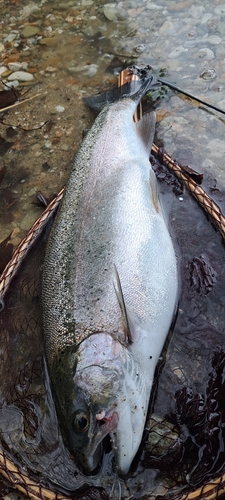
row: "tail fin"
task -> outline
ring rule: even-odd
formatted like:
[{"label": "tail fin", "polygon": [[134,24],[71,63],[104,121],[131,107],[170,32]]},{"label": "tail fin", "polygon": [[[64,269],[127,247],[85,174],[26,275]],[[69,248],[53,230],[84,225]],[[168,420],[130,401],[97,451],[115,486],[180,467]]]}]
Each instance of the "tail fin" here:
[{"label": "tail fin", "polygon": [[156,77],[150,74],[146,74],[145,76],[138,80],[134,80],[119,87],[111,91],[110,91],[86,98],[83,99],[89,107],[94,110],[99,111],[107,105],[111,104],[125,98],[130,98],[136,102],[137,104],[149,89],[154,88],[158,88],[161,84]]}]

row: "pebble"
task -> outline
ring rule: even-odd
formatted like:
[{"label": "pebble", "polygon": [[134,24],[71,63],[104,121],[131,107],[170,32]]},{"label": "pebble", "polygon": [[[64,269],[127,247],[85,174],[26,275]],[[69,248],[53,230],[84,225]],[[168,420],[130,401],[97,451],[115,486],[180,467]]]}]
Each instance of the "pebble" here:
[{"label": "pebble", "polygon": [[215,78],[217,76],[216,73],[215,69],[207,69],[203,71],[199,76],[205,80],[211,80]]},{"label": "pebble", "polygon": [[7,68],[5,66],[1,66],[0,69],[0,76],[7,71]]},{"label": "pebble", "polygon": [[33,74],[29,73],[30,72],[20,71],[16,71],[12,73],[8,76],[8,79],[9,81],[16,80],[24,82],[28,82],[33,80],[34,78]]},{"label": "pebble", "polygon": [[160,26],[159,32],[162,33],[174,34],[176,31],[174,25],[171,21],[167,20],[166,20],[161,27]]},{"label": "pebble", "polygon": [[0,53],[4,51],[5,49],[5,47],[3,43],[0,43]]},{"label": "pebble", "polygon": [[163,6],[161,6],[151,2],[149,2],[146,4],[146,8],[150,10],[159,10],[163,9]]},{"label": "pebble", "polygon": [[62,106],[59,105],[55,107],[55,109],[56,111],[61,113],[65,111],[65,108]]},{"label": "pebble", "polygon": [[222,42],[222,38],[220,36],[216,35],[212,35],[208,37],[207,40],[208,42],[216,45],[221,43]]},{"label": "pebble", "polygon": [[10,74],[11,76],[11,71],[7,69],[6,70],[6,71],[0,75],[4,78],[7,78]]},{"label": "pebble", "polygon": [[39,11],[40,9],[40,8],[35,2],[31,1],[28,5],[24,6],[20,12],[20,19],[22,20],[28,17],[35,12]]},{"label": "pebble", "polygon": [[[17,493],[13,492],[14,493],[10,493],[4,496],[3,499],[4,500],[19,500],[20,498]],[[21,500],[24,498],[25,497],[21,497]]]},{"label": "pebble", "polygon": [[50,73],[53,73],[58,69],[52,66],[49,66],[45,68],[45,72],[46,71]]},{"label": "pebble", "polygon": [[20,229],[17,227],[15,227],[12,232],[11,237],[11,239],[15,238],[20,233]]},{"label": "pebble", "polygon": [[90,26],[86,27],[83,31],[84,35],[88,37],[93,37],[95,33],[95,32],[92,26]]},{"label": "pebble", "polygon": [[225,99],[222,100],[217,103],[217,106],[223,110],[225,110]]},{"label": "pebble", "polygon": [[203,58],[203,57],[207,60],[211,60],[215,58],[215,56],[214,52],[210,49],[206,47],[199,49],[198,53],[197,54],[198,57]]},{"label": "pebble", "polygon": [[94,64],[86,65],[85,63],[84,65],[80,64],[81,65],[70,66],[67,70],[71,73],[82,73],[87,76],[92,77],[97,73],[98,69],[98,65]]},{"label": "pebble", "polygon": [[68,9],[68,5],[69,1],[68,3],[66,2],[59,2],[61,3],[57,3],[57,10],[64,11]]},{"label": "pebble", "polygon": [[48,46],[49,47],[54,47],[58,44],[59,40],[59,39],[60,38],[52,36],[54,37],[47,37],[39,40],[39,44]]},{"label": "pebble", "polygon": [[26,209],[25,205],[23,208],[28,211],[24,217],[21,221],[19,225],[20,229],[25,230],[27,231],[32,225],[34,221],[34,217],[32,213],[33,212],[29,212],[30,207],[28,206]]},{"label": "pebble", "polygon": [[[207,148],[207,149],[211,150],[212,153],[214,157],[219,158],[225,155],[225,141],[218,138],[215,138],[208,143]],[[225,100],[218,102],[218,106],[220,106]],[[222,110],[222,107],[221,108]]]},{"label": "pebble", "polygon": [[98,65],[96,64],[89,64],[91,65],[86,65],[84,68],[84,74],[90,77],[92,77],[97,73],[98,69]]},{"label": "pebble", "polygon": [[19,71],[22,67],[22,63],[14,62],[9,62],[8,64],[8,68],[12,71]]},{"label": "pebble", "polygon": [[212,18],[212,14],[211,13],[208,13],[204,14],[204,15],[202,19],[201,24],[205,24]]},{"label": "pebble", "polygon": [[4,90],[8,90],[9,86],[11,88],[17,88],[19,86],[20,82],[17,80],[11,80],[13,81],[8,82],[10,81],[7,82],[7,86],[4,86]]},{"label": "pebble", "polygon": [[38,27],[37,26],[27,25],[22,29],[21,34],[21,38],[29,38],[35,35],[40,31]]},{"label": "pebble", "polygon": [[181,55],[183,53],[188,51],[188,48],[186,48],[182,46],[177,46],[168,56],[168,58],[175,59]]},{"label": "pebble", "polygon": [[70,150],[69,149],[69,145],[67,144],[62,144],[61,146],[61,150],[66,151]]},{"label": "pebble", "polygon": [[103,8],[103,11],[106,18],[110,21],[115,21],[117,20],[116,5],[115,3],[106,3]]},{"label": "pebble", "polygon": [[193,18],[198,19],[202,17],[203,17],[204,14],[203,14],[205,11],[205,7],[201,6],[197,6],[196,4],[193,4],[189,10],[189,13]]},{"label": "pebble", "polygon": [[140,44],[135,47],[135,51],[136,53],[140,53],[144,52],[146,48],[146,44]]},{"label": "pebble", "polygon": [[7,37],[6,35],[5,42],[9,42],[10,43],[16,39],[18,35],[18,33],[11,32]]},{"label": "pebble", "polygon": [[218,6],[214,9],[215,14],[219,14],[219,15],[223,14],[221,15],[225,14],[225,4],[222,4]]}]

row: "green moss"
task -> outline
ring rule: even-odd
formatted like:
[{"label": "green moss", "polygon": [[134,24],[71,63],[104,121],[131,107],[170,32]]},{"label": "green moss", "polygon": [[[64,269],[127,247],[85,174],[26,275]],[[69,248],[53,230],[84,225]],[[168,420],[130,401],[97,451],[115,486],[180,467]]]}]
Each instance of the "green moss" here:
[{"label": "green moss", "polygon": [[161,86],[160,88],[153,90],[152,88],[146,95],[146,97],[155,101],[165,97],[168,92],[169,92],[169,88],[166,86]]}]

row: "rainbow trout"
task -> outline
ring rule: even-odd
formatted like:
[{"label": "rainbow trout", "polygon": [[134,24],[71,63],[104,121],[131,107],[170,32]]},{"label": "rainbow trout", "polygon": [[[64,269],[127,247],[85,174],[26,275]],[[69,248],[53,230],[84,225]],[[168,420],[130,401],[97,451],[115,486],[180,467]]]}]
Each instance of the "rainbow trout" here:
[{"label": "rainbow trout", "polygon": [[101,462],[105,448],[111,446],[114,453],[116,468],[120,474],[127,474],[140,445],[145,424],[155,369],[171,324],[177,299],[177,270],[175,253],[159,202],[155,176],[149,161],[149,157],[155,129],[155,113],[146,114],[136,125],[133,120],[133,115],[141,98],[156,81],[146,74],[141,80],[127,84],[112,95],[106,93],[103,100],[97,96],[87,101],[90,106],[102,109],[84,140],[76,156],[61,205],[49,237],[43,270],[42,297],[43,327],[47,361],[58,414],[67,444],[83,471],[89,473],[95,470]]}]

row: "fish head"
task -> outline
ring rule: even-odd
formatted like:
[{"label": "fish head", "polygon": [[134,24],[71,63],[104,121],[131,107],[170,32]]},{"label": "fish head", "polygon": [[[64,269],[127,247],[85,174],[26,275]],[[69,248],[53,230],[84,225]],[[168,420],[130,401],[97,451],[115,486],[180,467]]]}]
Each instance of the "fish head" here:
[{"label": "fish head", "polygon": [[119,382],[117,373],[104,367],[92,365],[82,370],[77,370],[74,380],[74,398],[71,419],[71,424],[69,440],[76,458],[84,471],[89,473],[96,469],[100,463],[104,452],[104,439],[117,427],[119,418],[117,410],[117,404],[114,397],[114,390],[119,389]]},{"label": "fish head", "polygon": [[116,467],[119,473],[123,475],[128,472],[132,461],[139,447],[141,441],[146,418],[148,399],[144,381],[141,375],[140,368],[136,364],[127,348],[107,334],[93,334],[80,345],[76,355],[76,366],[72,384],[68,395],[68,385],[64,393],[64,419],[67,429],[67,436],[70,449],[74,456],[76,461],[84,472],[91,473],[100,465],[104,454],[111,447],[114,453]]}]

